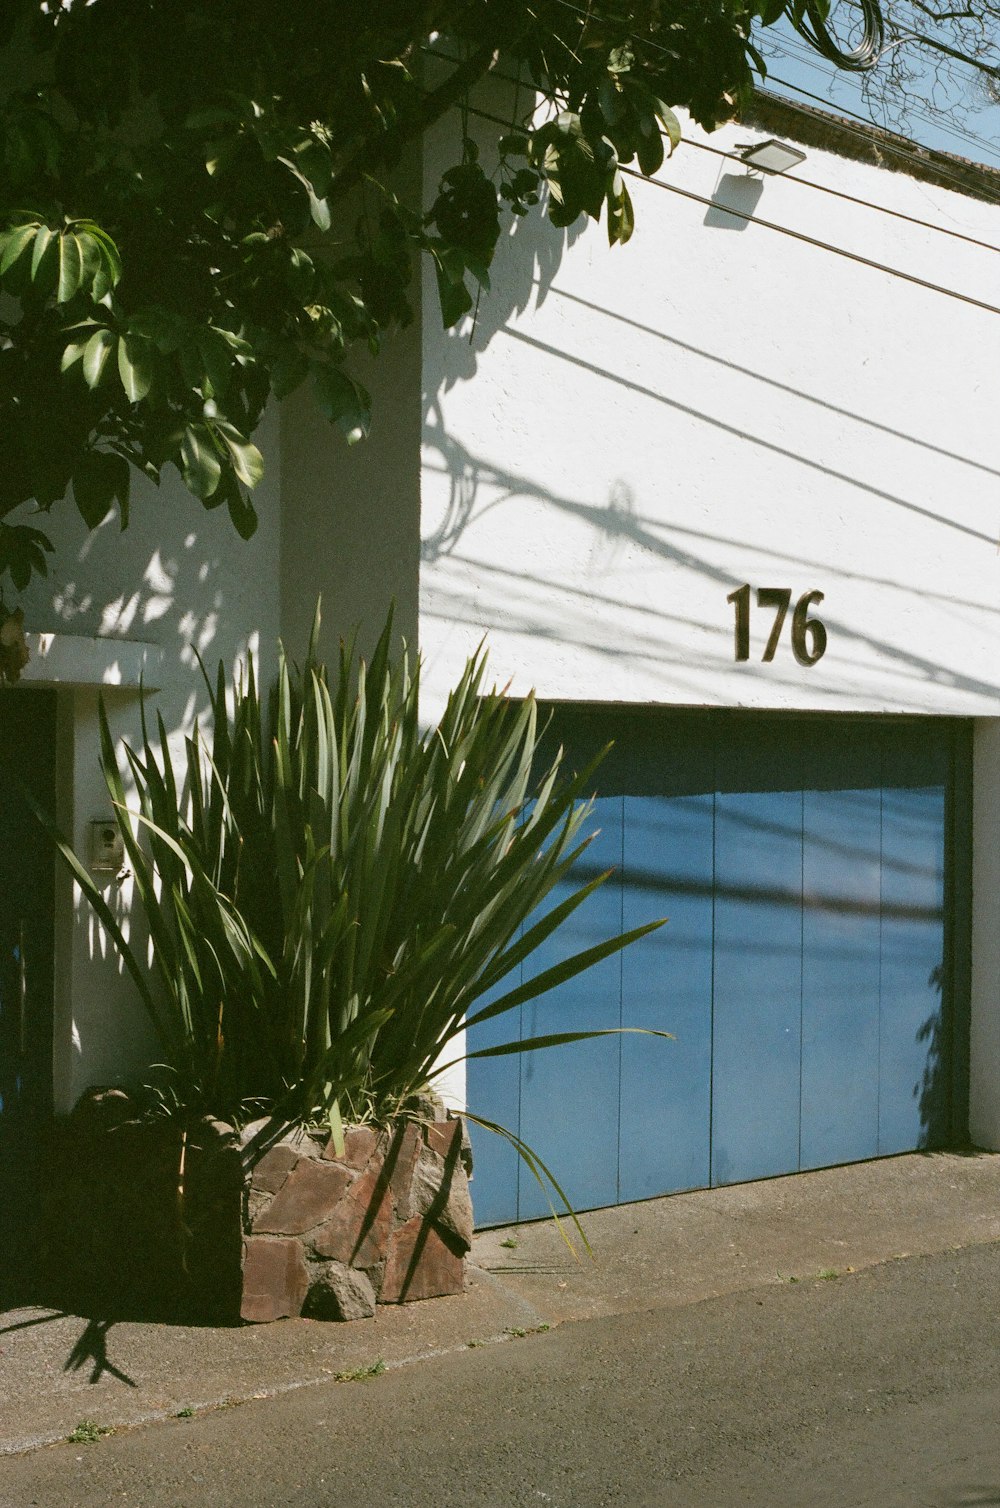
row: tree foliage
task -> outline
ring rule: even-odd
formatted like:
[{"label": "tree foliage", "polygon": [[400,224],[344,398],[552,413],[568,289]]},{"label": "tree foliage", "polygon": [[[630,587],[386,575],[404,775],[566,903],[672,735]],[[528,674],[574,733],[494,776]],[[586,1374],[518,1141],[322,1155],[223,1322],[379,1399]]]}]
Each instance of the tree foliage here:
[{"label": "tree foliage", "polygon": [[[410,286],[419,253],[433,259],[445,325],[457,323],[489,283],[489,269],[504,220],[542,207],[558,226],[604,215],[611,243],[627,241],[635,220],[622,165],[654,174],[679,140],[676,105],[708,129],[733,115],[760,63],[751,32],[785,15],[815,45],[830,51],[829,0],[382,0],[174,0],[6,0],[0,19],[0,571],[20,589],[45,568],[50,542],[37,524],[8,516],[31,499],[44,511],[68,495],[91,528],[115,509],[126,526],[133,469],[156,481],[171,467],[206,507],[225,506],[244,538],[256,528],[252,493],[264,470],[253,436],[267,403],[307,383],[328,419],[353,443],[369,431],[370,397],[349,369],[352,351],[377,352],[386,334],[411,320]],[[429,207],[402,196],[396,170],[406,150],[501,62],[525,81],[496,134],[496,166],[488,172],[466,134]]]}]

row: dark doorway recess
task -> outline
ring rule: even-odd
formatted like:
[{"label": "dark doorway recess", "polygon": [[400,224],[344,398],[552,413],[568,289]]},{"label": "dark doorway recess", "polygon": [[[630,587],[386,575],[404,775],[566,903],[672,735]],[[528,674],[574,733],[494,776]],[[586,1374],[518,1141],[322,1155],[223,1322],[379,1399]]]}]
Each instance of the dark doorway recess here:
[{"label": "dark doorway recess", "polygon": [[[578,1209],[962,1142],[966,1139],[970,930],[971,737],[968,723],[947,719],[640,709],[555,705],[550,730],[575,768],[612,739],[615,745],[595,776],[597,837],[578,868],[579,878],[613,867],[614,874],[526,966],[532,974],[614,932],[666,915],[660,931],[546,997],[474,1031],[470,1047],[559,1031],[620,1026],[669,1030],[674,1040],[627,1034],[523,1056],[478,1060],[469,1064],[469,1108],[516,1131],[552,1169]],[[474,1191],[478,1220],[486,1224],[543,1215],[549,1207],[535,1180],[507,1145],[480,1134]]]},{"label": "dark doorway recess", "polygon": [[0,689],[0,1276],[6,1283],[24,1262],[30,1265],[39,1174],[38,1156],[41,1132],[52,1111],[54,852],[24,796],[27,790],[47,812],[55,808],[56,693],[51,690]]}]

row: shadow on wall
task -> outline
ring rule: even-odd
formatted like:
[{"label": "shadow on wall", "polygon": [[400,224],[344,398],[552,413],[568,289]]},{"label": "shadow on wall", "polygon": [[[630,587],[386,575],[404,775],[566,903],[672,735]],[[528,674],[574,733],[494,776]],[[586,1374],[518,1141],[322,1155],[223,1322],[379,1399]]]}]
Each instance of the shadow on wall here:
[{"label": "shadow on wall", "polygon": [[764,179],[751,177],[747,174],[722,173],[712,196],[713,203],[706,213],[703,222],[706,227],[745,232],[763,194]]},{"label": "shadow on wall", "polygon": [[951,1126],[951,1101],[950,1020],[944,1008],[945,966],[943,962],[933,968],[927,984],[939,997],[938,1004],[917,1031],[917,1043],[926,1045],[926,1059],[920,1082],[914,1088],[914,1097],[918,1099],[921,1128],[921,1146],[929,1149],[943,1145]]},{"label": "shadow on wall", "polygon": [[[189,672],[197,672],[197,655],[205,657],[211,669],[216,656],[230,664],[254,645],[272,654],[279,627],[279,590],[276,567],[279,545],[278,430],[275,416],[266,416],[261,443],[271,465],[255,497],[261,524],[250,542],[239,539],[225,509],[207,511],[171,473],[159,487],[134,474],[130,527],[122,532],[113,513],[94,532],[87,529],[69,497],[58,504],[43,522],[55,546],[46,580],[34,580],[23,600],[28,627],[39,631],[153,643],[163,648],[171,718],[183,710],[191,693],[203,704],[199,684]],[[21,509],[17,519],[31,522],[31,509]]]},{"label": "shadow on wall", "polygon": [[[422,538],[422,560],[429,566],[448,558],[473,572],[479,590],[470,579],[466,598],[435,584],[436,604],[423,610],[428,615],[469,622],[485,633],[502,625],[490,616],[482,586],[489,582],[503,604],[503,626],[539,640],[552,636],[613,659],[638,657],[650,663],[670,664],[690,677],[693,702],[701,702],[699,671],[718,669],[718,648],[700,651],[688,643],[678,666],[678,630],[683,627],[705,628],[668,611],[613,598],[602,578],[625,543],[718,583],[722,596],[741,585],[741,579],[711,560],[716,546],[738,546],[749,560],[759,551],[759,545],[642,513],[630,484],[618,478],[605,502],[600,504],[550,491],[527,476],[472,454],[447,431],[440,403],[430,403],[425,426],[425,450],[440,457],[440,468],[448,477],[448,501],[437,526]],[[469,527],[512,500],[531,497],[591,527],[594,533],[588,586],[549,580],[462,552]],[[827,610],[823,619],[841,641],[869,648],[893,663],[895,679],[945,686],[976,695],[996,697],[1000,688],[995,680],[956,670],[839,620]],[[837,569],[838,580],[864,582],[893,589],[914,610],[923,610],[928,600],[997,617],[1000,610],[842,567]],[[619,634],[613,642],[601,633],[592,611],[597,602],[645,619],[649,628]],[[781,560],[809,575],[820,567],[829,575],[829,563],[768,547],[768,561]],[[783,675],[772,664],[768,680],[773,686],[799,684],[795,670]],[[720,620],[712,646],[731,642],[731,623]],[[567,610],[556,629],[551,620],[554,591]],[[853,478],[843,479],[883,499],[887,495]],[[936,521],[971,533],[966,527],[941,515]],[[900,498],[900,507],[927,511]]]},{"label": "shadow on wall", "polygon": [[[473,313],[458,326],[441,334],[436,328],[432,356],[437,380],[430,383],[433,391],[446,391],[476,375],[478,355],[486,350],[496,335],[509,332],[510,321],[532,308],[542,308],[550,294],[564,255],[586,231],[582,222],[565,229],[554,226],[542,213],[535,213],[514,222],[499,243],[490,274],[491,288],[477,300]],[[437,293],[429,272],[425,302],[430,329],[440,317]]]},{"label": "shadow on wall", "polygon": [[[511,237],[496,295],[484,300],[471,340],[452,334],[433,347],[425,364],[424,472],[433,479],[434,513],[425,521],[421,549],[427,587],[424,615],[469,623],[486,633],[501,626],[540,639],[553,634],[553,594],[567,607],[560,638],[601,654],[637,656],[652,663],[676,663],[679,626],[690,622],[632,601],[614,601],[604,577],[623,545],[634,546],[717,582],[725,595],[742,582],[711,559],[738,548],[749,562],[760,557],[760,543],[689,526],[682,502],[674,519],[647,513],[631,482],[620,476],[612,481],[604,503],[552,489],[517,466],[500,430],[496,449],[478,455],[449,426],[446,392],[476,371],[477,357],[511,314],[525,310],[537,281],[539,304],[549,297],[583,306],[617,328],[620,324],[666,343],[663,380],[647,386],[627,373],[545,342],[515,326],[503,329],[504,339],[532,349],[571,385],[577,379],[607,383],[610,397],[660,405],[684,423],[705,427],[705,446],[735,438],[762,467],[790,463],[802,469],[802,489],[832,483],[844,494],[899,509],[901,524],[935,527],[993,547],[993,535],[940,506],[936,490],[906,496],[898,481],[879,487],[851,457],[865,452],[842,442],[823,456],[796,442],[787,427],[765,435],[723,406],[717,414],[673,396],[668,383],[679,375],[673,359],[695,359],[792,396],[821,422],[846,421],[867,444],[895,446],[900,455],[891,477],[926,477],[934,456],[991,477],[996,472],[983,462],[821,398],[552,287],[555,267],[544,227],[526,226],[524,242]],[[498,508],[519,499],[534,499],[594,528],[589,566],[573,586],[563,572],[557,584],[513,567],[510,551],[492,559],[479,558],[468,531]],[[973,695],[996,698],[999,685],[987,675],[953,667],[830,618],[842,642],[859,644],[894,663],[894,678],[944,686]],[[927,600],[995,622],[998,607],[903,584],[870,571],[837,567],[837,580],[891,589],[901,614],[925,612]],[[730,627],[725,623],[714,631],[699,624],[699,636],[685,635],[684,664],[687,669],[718,668],[717,646]],[[634,628],[611,645],[594,623],[593,606],[598,602],[612,611],[627,609]],[[531,455],[546,454],[537,441],[543,416],[526,416],[513,397],[512,408]],[[811,574],[820,567],[829,576],[831,562],[769,548],[767,562],[786,561]],[[455,567],[446,574],[426,570],[447,560]],[[490,608],[491,588],[502,603],[502,615]],[[636,619],[649,621],[648,634],[635,628]],[[758,180],[738,178],[737,183],[759,188]],[[548,262],[536,258],[538,244],[545,248]]]}]

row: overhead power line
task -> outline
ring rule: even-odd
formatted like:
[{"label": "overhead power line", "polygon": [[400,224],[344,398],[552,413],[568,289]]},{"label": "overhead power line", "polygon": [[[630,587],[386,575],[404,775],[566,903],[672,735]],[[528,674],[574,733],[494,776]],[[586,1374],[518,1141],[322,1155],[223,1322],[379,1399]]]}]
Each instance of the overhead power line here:
[{"label": "overhead power line", "polygon": [[[818,182],[796,176],[784,178],[785,182],[814,190],[920,227],[940,233],[1000,255],[1000,247],[963,232],[919,218]],[[730,152],[685,136],[683,145],[738,163],[743,163],[743,159],[738,152]]]},{"label": "overhead power line", "polygon": [[[902,157],[920,161],[926,165],[928,149],[913,140],[911,146],[905,147],[898,136],[895,141],[883,140],[880,144],[884,149]],[[829,100],[771,74],[773,81],[822,105],[827,113],[831,113]],[[653,51],[670,58],[669,50],[651,39],[629,34],[629,40],[637,47]],[[845,108],[838,108],[837,114],[849,116],[868,127],[868,132],[855,132],[870,139],[869,134],[872,129],[885,130],[866,117]],[[962,188],[967,187],[961,177],[939,162],[933,162],[933,168],[938,175],[950,179]],[[583,18],[587,18],[587,12],[570,0],[556,0],[559,4]],[[760,94],[779,100],[783,97],[760,88]],[[990,202],[1000,203],[1000,197],[984,193],[984,197]],[[839,121],[844,130],[851,130],[844,121]]]},{"label": "overhead power line", "polygon": [[[938,177],[952,181],[961,190],[968,190],[967,181],[946,163],[942,163],[929,149],[910,139],[904,140],[856,112],[839,105],[835,111],[831,111],[830,101],[800,86],[770,73],[769,78],[775,83],[823,106],[825,112],[834,116],[840,129],[872,145],[872,131],[880,133],[876,144],[879,149],[908,162],[919,162],[925,167],[931,167]],[[773,91],[760,88],[756,91],[764,98],[773,101],[790,103]],[[984,187],[981,195],[987,202],[1000,204],[1000,195],[989,193]],[[849,120],[860,122],[858,126],[850,125]],[[986,172],[996,172],[996,169],[985,168]]]},{"label": "overhead power line", "polygon": [[[863,266],[993,314],[1000,315],[1000,307],[873,259],[781,224],[760,218],[752,213],[721,205],[710,197],[655,178],[648,178],[638,171],[627,167],[620,167],[622,173],[653,188],[676,195],[724,213]],[[502,117],[469,105],[468,114],[501,126],[509,126],[509,122]]]},{"label": "overhead power line", "polygon": [[[812,49],[794,39],[778,35],[769,35],[760,39],[762,53],[776,58],[783,56],[790,59],[798,59],[831,83],[842,84],[846,82],[857,90],[860,86],[856,76],[845,76],[830,65]],[[974,131],[964,127],[953,119],[947,122],[941,118],[943,114],[914,103],[908,103],[905,108],[908,117],[920,120],[967,147],[973,147],[995,159],[1000,156],[996,146]],[[855,118],[868,121],[878,129],[888,129],[869,116],[856,113]],[[941,65],[952,80],[957,81],[958,76],[946,65]],[[837,110],[841,107],[831,98],[827,102],[831,109]]]},{"label": "overhead power line", "polygon": [[[787,183],[810,189],[935,232],[999,254],[1000,247],[963,232],[893,209],[888,206],[850,194],[845,191],[797,175],[784,179]],[[741,164],[743,160],[738,152],[730,152],[685,136],[683,145]],[[461,60],[435,49],[424,49],[429,56],[457,64]],[[490,76],[515,85],[522,82],[512,75],[493,69]],[[661,130],[660,135],[666,139],[666,133]]]}]

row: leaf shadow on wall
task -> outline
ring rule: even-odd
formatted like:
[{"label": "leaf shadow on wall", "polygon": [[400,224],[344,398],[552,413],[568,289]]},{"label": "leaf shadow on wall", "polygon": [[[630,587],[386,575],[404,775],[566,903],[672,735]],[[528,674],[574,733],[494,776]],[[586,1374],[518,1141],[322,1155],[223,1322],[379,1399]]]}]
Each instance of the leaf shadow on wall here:
[{"label": "leaf shadow on wall", "polygon": [[[513,320],[545,305],[566,252],[586,232],[587,226],[581,221],[568,228],[556,228],[539,210],[511,224],[506,235],[500,239],[490,272],[490,288],[478,297],[472,314],[464,318],[459,325],[445,332],[434,357],[437,372],[428,385],[431,391],[446,391],[476,375],[478,357],[498,334],[507,331]],[[440,318],[436,289],[428,271],[425,298],[426,318],[432,322]]]}]

